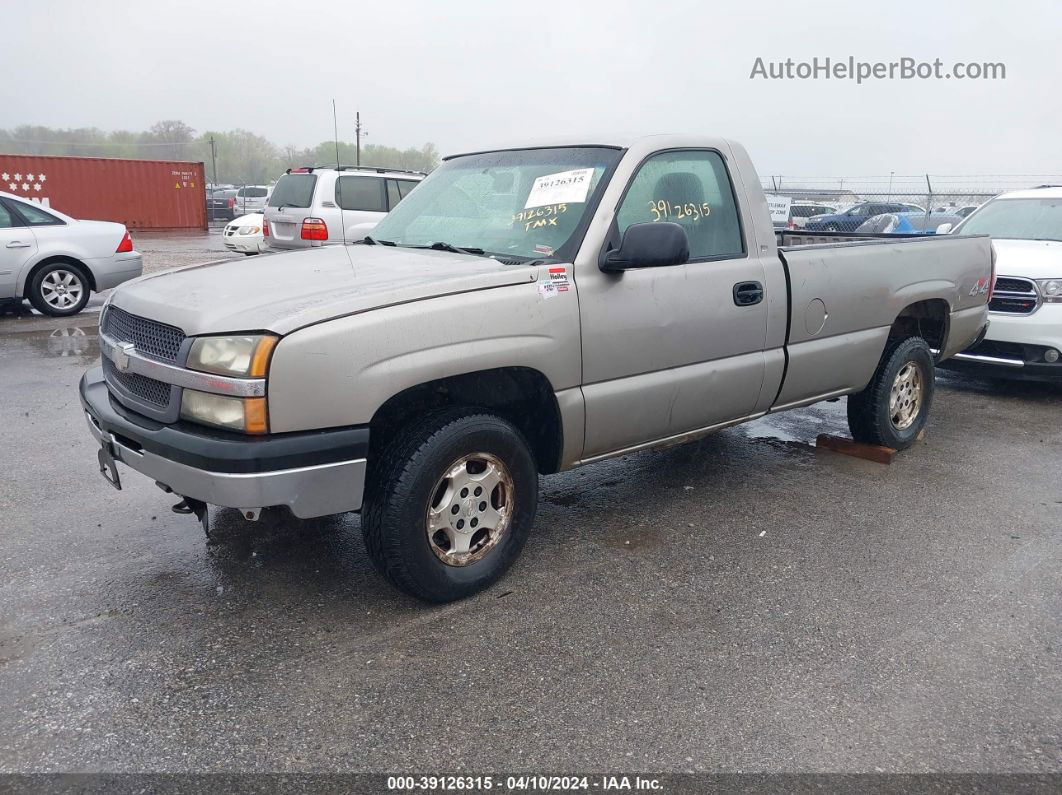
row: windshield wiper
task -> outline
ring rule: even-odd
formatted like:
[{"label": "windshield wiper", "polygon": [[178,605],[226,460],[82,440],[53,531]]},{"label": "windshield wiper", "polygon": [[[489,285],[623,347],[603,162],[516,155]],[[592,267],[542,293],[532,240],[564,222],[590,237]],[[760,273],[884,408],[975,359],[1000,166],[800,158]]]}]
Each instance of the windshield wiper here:
[{"label": "windshield wiper", "polygon": [[295,208],[300,206],[294,203],[286,202],[282,202],[275,205],[269,205],[277,209],[288,208]]},{"label": "windshield wiper", "polygon": [[371,236],[366,235],[364,238],[354,241],[354,244],[378,245],[390,246],[394,247],[397,244],[393,241],[375,239]]},{"label": "windshield wiper", "polygon": [[485,254],[484,249],[472,247],[466,248],[456,246],[447,242],[435,242],[427,246],[420,246],[417,248],[425,248],[435,250],[447,251],[453,253],[460,253],[481,256]]}]

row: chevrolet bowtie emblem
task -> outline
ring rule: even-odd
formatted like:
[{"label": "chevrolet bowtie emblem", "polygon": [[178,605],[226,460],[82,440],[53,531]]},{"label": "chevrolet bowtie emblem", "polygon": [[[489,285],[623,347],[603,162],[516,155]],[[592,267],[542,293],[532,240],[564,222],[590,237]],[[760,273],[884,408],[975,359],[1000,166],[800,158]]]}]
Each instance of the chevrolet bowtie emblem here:
[{"label": "chevrolet bowtie emblem", "polygon": [[112,361],[116,369],[123,372],[129,369],[130,363],[130,356],[135,350],[135,344],[130,342],[116,344],[113,350]]}]

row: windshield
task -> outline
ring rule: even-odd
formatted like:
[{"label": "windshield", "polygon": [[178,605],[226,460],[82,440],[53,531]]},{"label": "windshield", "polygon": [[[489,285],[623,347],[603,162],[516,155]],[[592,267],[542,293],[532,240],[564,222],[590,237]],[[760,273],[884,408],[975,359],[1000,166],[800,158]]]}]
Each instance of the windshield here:
[{"label": "windshield", "polygon": [[282,175],[275,186],[268,202],[269,207],[287,207],[306,208],[310,206],[313,196],[317,176],[309,173],[295,173]]},{"label": "windshield", "polygon": [[1058,198],[998,199],[990,202],[968,218],[958,231],[964,234],[987,234],[994,238],[1062,241],[1062,197]]},{"label": "windshield", "polygon": [[511,257],[572,259],[588,208],[603,186],[603,174],[620,159],[621,151],[602,147],[577,147],[503,151],[460,157],[444,162],[380,222],[371,233],[375,239],[403,246],[428,246],[441,241],[464,249],[479,249],[488,254]]}]

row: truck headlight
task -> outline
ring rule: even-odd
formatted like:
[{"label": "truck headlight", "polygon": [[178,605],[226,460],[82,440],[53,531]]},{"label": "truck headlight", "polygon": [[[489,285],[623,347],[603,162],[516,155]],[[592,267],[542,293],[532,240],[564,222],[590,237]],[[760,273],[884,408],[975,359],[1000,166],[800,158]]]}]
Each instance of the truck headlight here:
[{"label": "truck headlight", "polygon": [[1042,280],[1037,280],[1037,284],[1040,290],[1041,295],[1045,303],[1062,303],[1062,279],[1046,279]]},{"label": "truck headlight", "polygon": [[271,335],[241,335],[233,336],[200,337],[192,344],[187,361],[187,367],[194,370],[228,376],[241,377],[266,377],[270,356],[279,338]]},{"label": "truck headlight", "polygon": [[266,398],[239,398],[208,393],[186,388],[183,392],[180,416],[184,419],[249,434],[263,434],[268,432]]}]

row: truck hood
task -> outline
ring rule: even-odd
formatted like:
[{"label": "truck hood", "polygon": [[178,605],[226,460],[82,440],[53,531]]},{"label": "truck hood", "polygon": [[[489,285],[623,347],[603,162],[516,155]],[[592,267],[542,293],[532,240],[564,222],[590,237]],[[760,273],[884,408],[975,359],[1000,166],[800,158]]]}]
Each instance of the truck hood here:
[{"label": "truck hood", "polygon": [[1031,279],[1062,278],[1062,242],[1029,240],[999,239],[994,238],[992,243],[997,255],[996,274],[1006,276],[1025,277]]},{"label": "truck hood", "polygon": [[131,313],[179,327],[188,335],[215,334],[264,330],[283,335],[307,325],[376,308],[450,294],[524,283],[536,278],[537,269],[519,265],[507,265],[489,258],[429,250],[362,245],[322,247],[306,251],[267,255],[200,265],[147,276],[127,283],[114,291],[111,303]]}]

